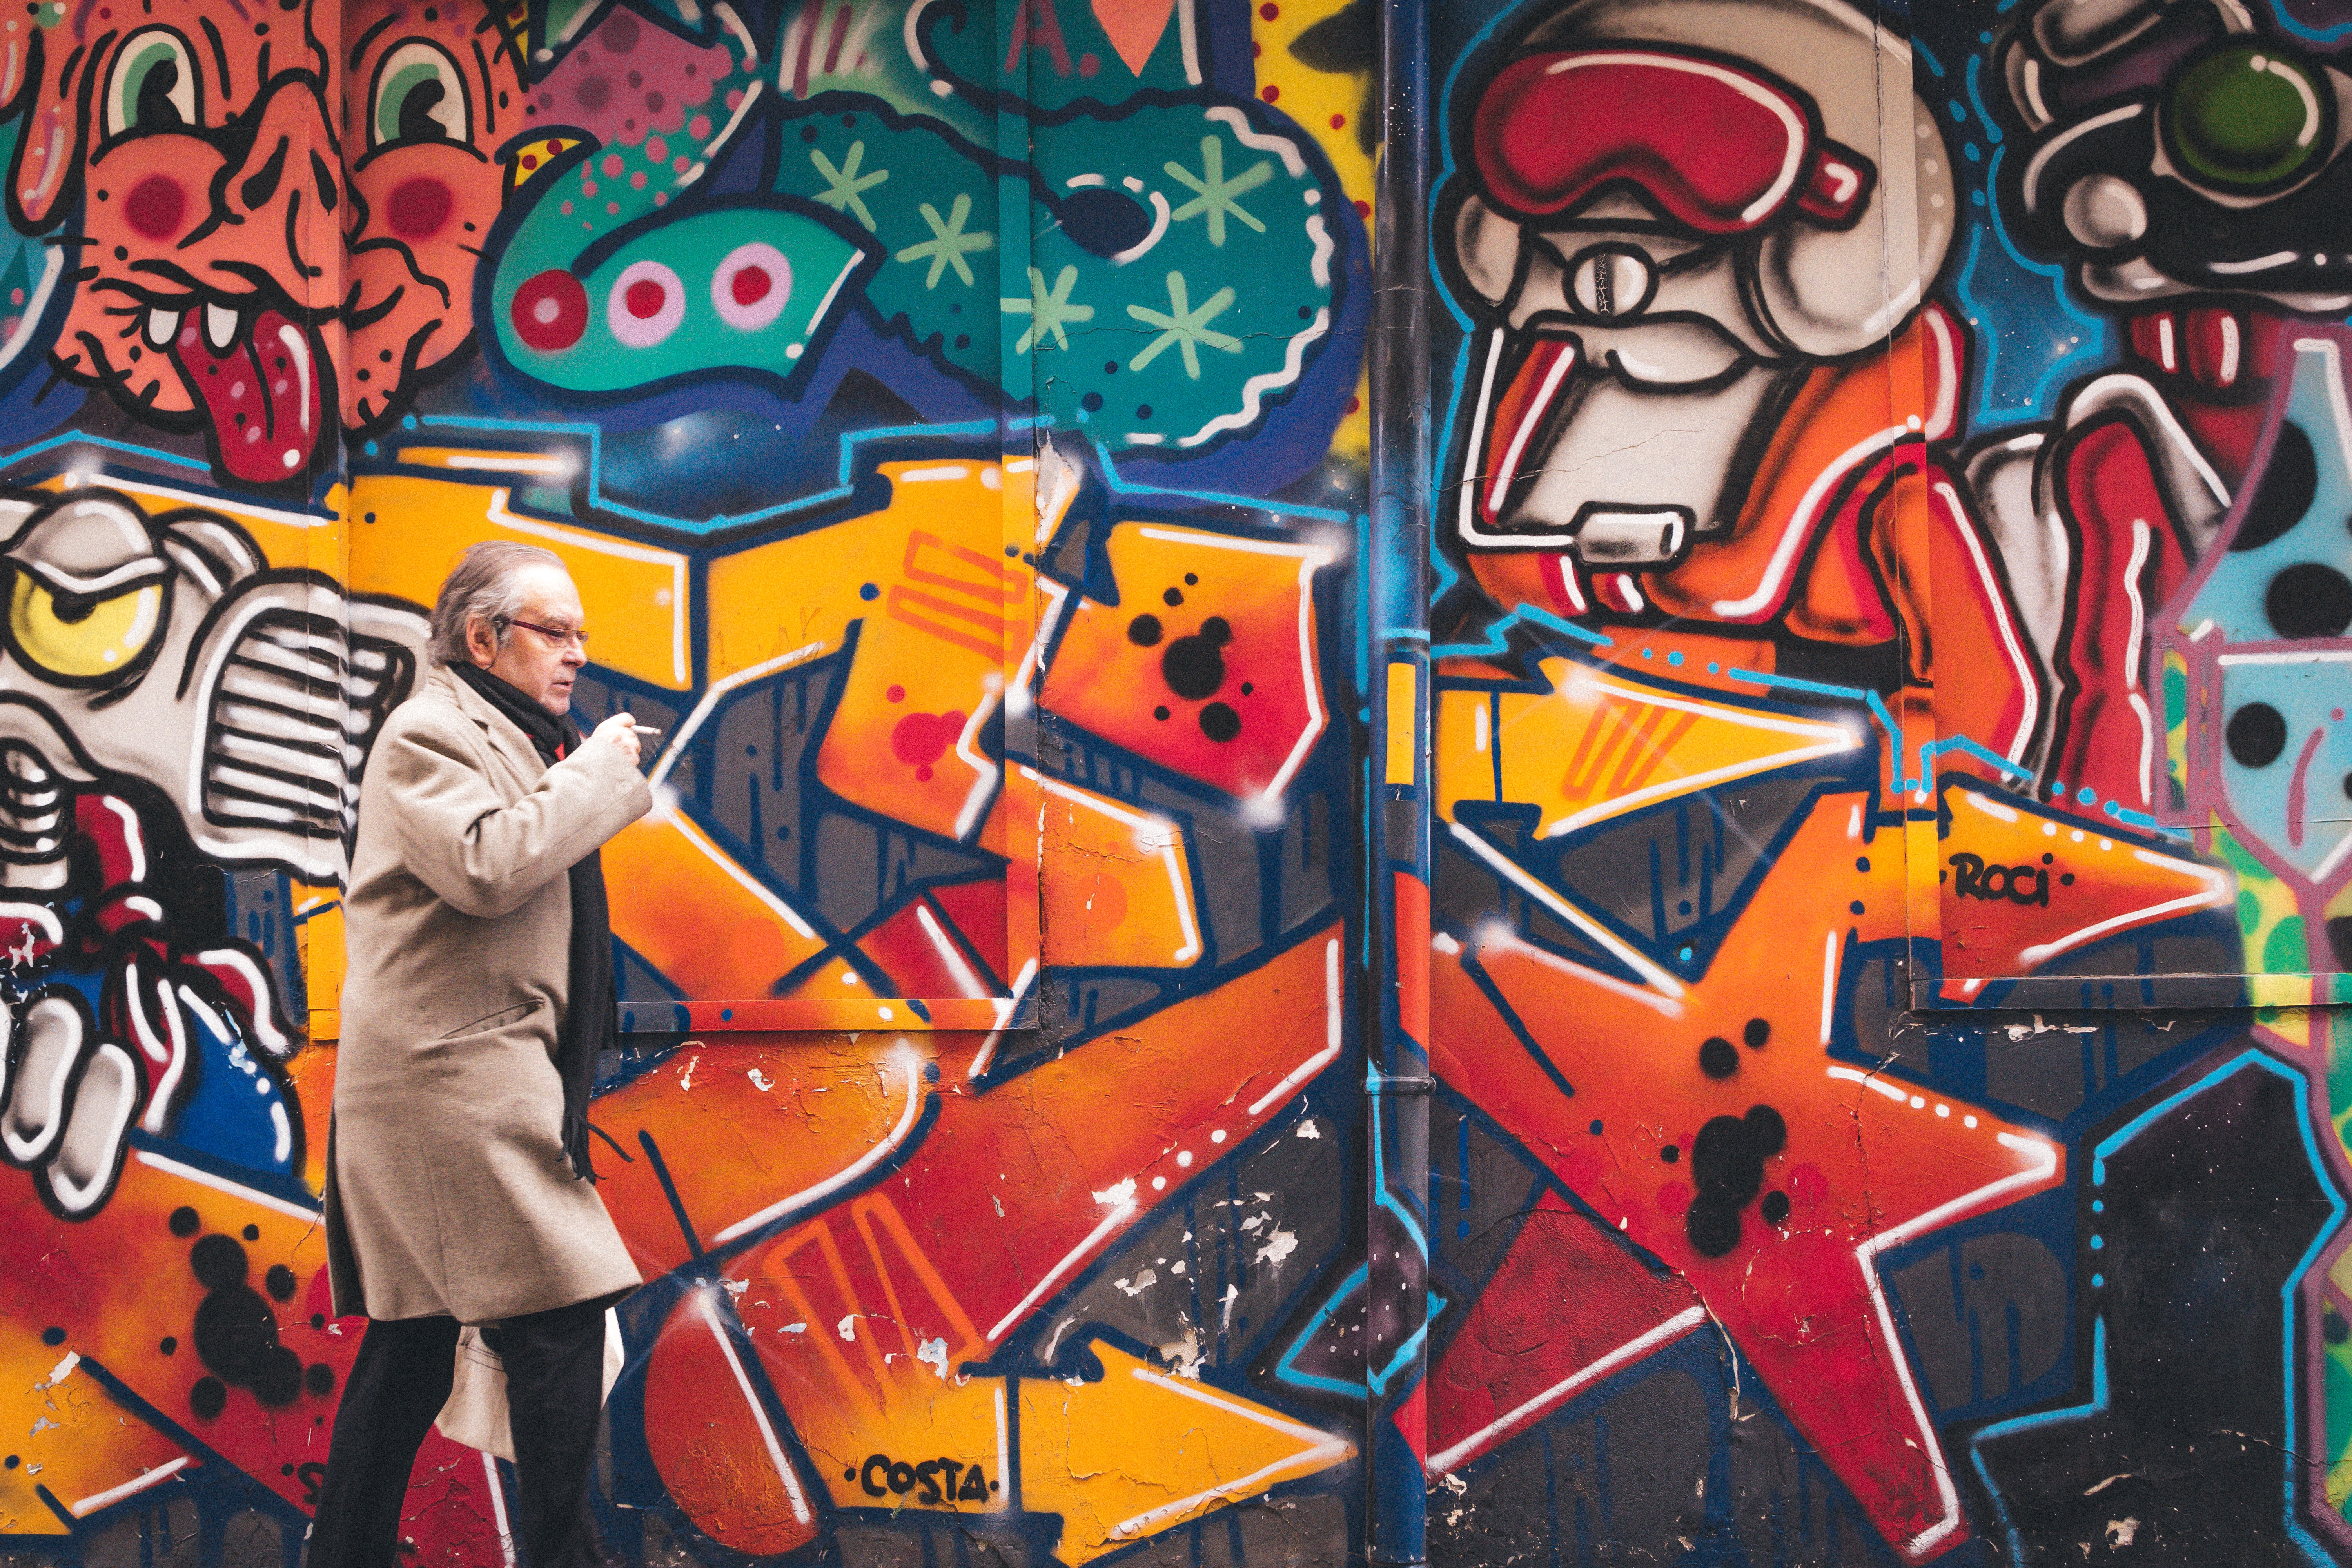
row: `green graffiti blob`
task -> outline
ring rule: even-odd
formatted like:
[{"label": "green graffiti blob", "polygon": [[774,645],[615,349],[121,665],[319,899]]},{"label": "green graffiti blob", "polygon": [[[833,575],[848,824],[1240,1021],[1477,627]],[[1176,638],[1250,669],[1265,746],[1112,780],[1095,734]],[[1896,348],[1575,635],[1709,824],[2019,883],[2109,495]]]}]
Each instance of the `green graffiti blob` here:
[{"label": "green graffiti blob", "polygon": [[[552,201],[531,205],[508,237],[491,289],[490,319],[499,352],[515,369],[536,382],[576,395],[637,395],[661,384],[722,367],[742,367],[789,383],[839,311],[856,275],[880,259],[878,248],[849,223],[811,204],[773,199],[733,203],[644,219],[583,253],[569,220]],[[552,187],[593,151],[577,150],[551,169],[544,182]]]}]

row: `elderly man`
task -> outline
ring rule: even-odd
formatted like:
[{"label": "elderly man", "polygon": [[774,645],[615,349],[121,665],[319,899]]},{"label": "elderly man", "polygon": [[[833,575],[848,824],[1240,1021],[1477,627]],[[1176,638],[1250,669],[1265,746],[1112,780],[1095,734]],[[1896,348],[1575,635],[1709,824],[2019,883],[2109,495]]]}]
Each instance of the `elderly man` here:
[{"label": "elderly man", "polygon": [[530,1568],[574,1568],[598,1560],[585,1500],[602,1394],[604,1309],[642,1281],[593,1185],[585,1111],[598,1052],[614,1035],[613,962],[598,847],[650,808],[631,716],[617,714],[583,740],[566,716],[586,639],[580,597],[558,557],[532,546],[495,542],[471,546],[442,588],[431,618],[429,678],[388,721],[365,770],[346,912],[349,952],[325,1204],[334,1308],[370,1318],[339,1412],[310,1547],[310,1568],[392,1568],[406,1480],[426,1430],[449,1394],[459,1324],[482,1324],[506,1361],[520,1496],[514,1534]]}]

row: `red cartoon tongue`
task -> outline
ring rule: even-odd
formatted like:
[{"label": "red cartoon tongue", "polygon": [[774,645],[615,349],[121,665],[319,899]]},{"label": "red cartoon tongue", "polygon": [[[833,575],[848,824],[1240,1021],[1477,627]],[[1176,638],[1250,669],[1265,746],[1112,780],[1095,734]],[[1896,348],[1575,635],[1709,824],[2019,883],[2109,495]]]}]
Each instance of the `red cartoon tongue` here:
[{"label": "red cartoon tongue", "polygon": [[209,413],[221,463],[234,478],[252,483],[280,483],[307,472],[323,425],[323,398],[314,353],[307,332],[278,311],[267,309],[245,316],[217,304],[184,311],[169,346],[173,358]]}]

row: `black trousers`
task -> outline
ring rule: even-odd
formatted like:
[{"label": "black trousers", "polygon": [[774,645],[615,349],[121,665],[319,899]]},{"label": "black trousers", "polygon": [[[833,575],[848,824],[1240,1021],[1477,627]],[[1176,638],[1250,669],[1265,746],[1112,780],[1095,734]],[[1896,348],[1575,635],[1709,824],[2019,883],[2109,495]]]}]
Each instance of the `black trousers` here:
[{"label": "black trousers", "polygon": [[[308,1549],[307,1568],[396,1568],[402,1506],[421,1443],[451,1391],[458,1323],[446,1316],[370,1321],[339,1406]],[[511,1319],[484,1330],[484,1340],[505,1362],[520,1496],[511,1531],[521,1568],[594,1568],[600,1560],[586,1500],[601,1411],[605,1301],[594,1300]]]}]

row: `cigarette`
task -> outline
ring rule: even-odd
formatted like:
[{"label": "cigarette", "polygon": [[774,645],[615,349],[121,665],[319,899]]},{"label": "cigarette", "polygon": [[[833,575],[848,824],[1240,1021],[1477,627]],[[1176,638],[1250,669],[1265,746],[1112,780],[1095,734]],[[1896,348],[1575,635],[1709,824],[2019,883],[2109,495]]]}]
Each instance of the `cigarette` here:
[{"label": "cigarette", "polygon": [[650,736],[660,735],[663,731],[660,728],[633,724],[632,729],[637,734],[645,736]]}]

